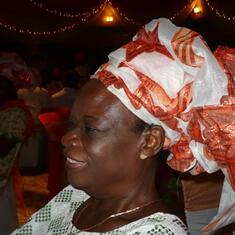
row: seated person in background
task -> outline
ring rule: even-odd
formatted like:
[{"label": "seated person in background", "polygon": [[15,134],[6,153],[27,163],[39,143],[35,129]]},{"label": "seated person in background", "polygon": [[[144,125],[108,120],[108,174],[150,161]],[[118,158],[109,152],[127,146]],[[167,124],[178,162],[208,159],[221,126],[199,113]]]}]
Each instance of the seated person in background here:
[{"label": "seated person in background", "polygon": [[[72,127],[62,140],[65,150],[68,179],[71,185],[63,190],[43,208],[33,215],[30,221],[12,234],[22,234],[26,231],[31,231],[30,234],[149,234],[173,234],[178,235],[189,234],[185,226],[177,216],[168,213],[160,198],[156,185],[156,175],[157,163],[156,159],[161,149],[168,149],[171,153],[167,161],[173,167],[182,171],[190,170],[194,173],[201,173],[209,165],[211,171],[220,169],[216,158],[212,158],[211,154],[214,149],[210,144],[210,122],[206,125],[199,111],[205,111],[209,120],[211,112],[220,109],[225,109],[226,113],[220,122],[232,125],[234,105],[219,104],[221,96],[228,97],[227,84],[224,73],[220,68],[213,55],[199,35],[191,30],[175,26],[169,20],[162,18],[150,22],[141,29],[131,42],[110,54],[108,63],[102,65],[92,78],[80,91],[73,107],[72,114]],[[227,139],[226,144],[234,143],[234,136],[230,135]],[[203,145],[206,149],[205,154],[200,153]],[[206,133],[199,132],[203,126]],[[220,131],[224,131],[222,125]]]},{"label": "seated person in background", "polygon": [[67,107],[71,108],[75,99],[77,92],[78,87],[79,89],[79,82],[80,78],[78,73],[75,71],[69,71],[65,77],[63,78],[62,83],[64,87],[59,91],[51,96],[50,99],[50,104],[49,102],[50,107]]},{"label": "seated person in background", "polygon": [[25,70],[29,71],[31,75],[32,79],[32,83],[26,87],[27,86],[19,88],[17,91],[18,98],[24,101],[24,103],[28,108],[33,118],[34,122],[34,133],[30,136],[29,140],[25,143],[22,149],[19,159],[19,164],[22,171],[25,172],[32,169],[33,171],[37,169],[44,168],[47,164],[47,149],[45,144],[46,142],[46,133],[45,129],[38,119],[38,115],[40,114],[42,110],[46,108],[49,102],[49,96],[48,91],[41,86],[41,78],[38,73],[35,72],[35,68],[32,73],[31,69],[25,66]]},{"label": "seated person in background", "polygon": [[1,215],[0,225],[1,235],[7,235],[15,229],[17,228],[18,224],[16,209],[15,193],[13,188],[12,175],[12,170],[18,156],[19,151],[21,146],[25,139],[29,135],[32,128],[32,119],[30,114],[28,110],[21,101],[17,100],[17,95],[16,90],[12,82],[7,78],[3,76],[0,76],[0,144],[0,207]]},{"label": "seated person in background", "polygon": [[51,198],[55,196],[67,183],[65,175],[63,149],[62,150],[61,139],[63,135],[64,135],[68,128],[70,111],[75,99],[78,90],[79,80],[79,75],[74,71],[69,71],[65,77],[62,80],[64,88],[51,96],[49,102],[48,106],[49,108],[42,113],[39,118],[43,124],[46,128],[48,136],[48,188],[50,193],[49,196]]},{"label": "seated person in background", "polygon": [[45,88],[41,87],[41,84],[40,79],[33,79],[35,80],[34,84],[26,88],[22,88],[17,91],[18,98],[24,100],[25,105],[28,107],[34,119],[36,124],[39,124],[38,116],[44,108],[47,108],[49,101],[49,96],[48,92]]}]

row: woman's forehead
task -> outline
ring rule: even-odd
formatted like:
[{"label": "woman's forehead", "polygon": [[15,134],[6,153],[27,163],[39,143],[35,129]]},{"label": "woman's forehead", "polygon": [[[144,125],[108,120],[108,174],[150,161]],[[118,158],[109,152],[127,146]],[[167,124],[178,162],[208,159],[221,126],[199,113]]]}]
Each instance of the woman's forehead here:
[{"label": "woman's forehead", "polygon": [[81,115],[92,116],[97,117],[97,118],[101,116],[105,118],[126,119],[132,120],[136,119],[135,115],[130,112],[121,102],[118,98],[105,88],[105,87],[99,80],[93,79],[88,81],[88,83],[80,90],[74,105],[73,108],[73,114],[77,115]]},{"label": "woman's forehead", "polygon": [[85,106],[89,108],[90,109],[98,107],[100,108],[100,106],[105,109],[107,107],[114,104],[119,102],[118,98],[116,97],[108,91],[100,81],[96,80],[92,79],[94,80],[89,80],[86,84],[78,93],[78,95],[76,99],[75,104],[79,106]]},{"label": "woman's forehead", "polygon": [[114,96],[104,87],[102,83],[96,80],[89,80],[85,86],[79,90],[78,95],[73,106],[72,115],[83,117],[81,116],[90,116],[97,117],[104,116],[108,115],[108,110],[110,113],[110,109],[114,109],[118,102],[120,101]]}]

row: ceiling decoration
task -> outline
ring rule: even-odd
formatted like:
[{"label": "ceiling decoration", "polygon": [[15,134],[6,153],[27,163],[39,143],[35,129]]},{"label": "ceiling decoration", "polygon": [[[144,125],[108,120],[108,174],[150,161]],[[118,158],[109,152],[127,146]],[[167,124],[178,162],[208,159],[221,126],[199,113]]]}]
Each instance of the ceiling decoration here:
[{"label": "ceiling decoration", "polygon": [[175,1],[169,0],[145,0],[141,1],[131,0],[61,0],[4,0],[1,5],[0,12],[0,41],[6,44],[11,42],[28,43],[45,43],[56,42],[71,45],[71,44],[88,47],[95,47],[99,45],[102,47],[114,47],[127,42],[138,29],[142,25],[154,18],[162,17],[166,17],[170,19],[178,25],[188,27],[202,34],[205,39],[214,47],[219,44],[228,45],[235,45],[235,33],[234,29],[235,25],[235,8],[234,1],[208,0],[179,0]]},{"label": "ceiling decoration", "polygon": [[[58,25],[50,30],[41,30],[41,31],[30,28],[23,26],[19,27],[19,26],[13,24],[7,23],[0,19],[0,27],[4,28],[11,31],[21,34],[27,34],[31,36],[43,36],[47,37],[53,35],[74,30],[81,26],[82,24],[86,23],[95,19],[102,24],[108,26],[114,25],[118,23],[122,23],[124,22],[129,23],[135,25],[142,25],[135,20],[129,17],[122,11],[117,7],[112,4],[111,0],[104,0],[101,4],[90,9],[86,11],[78,13],[63,12],[55,8],[53,9],[44,6],[43,2],[38,2],[35,0],[28,0],[33,6],[39,8],[39,9],[55,16],[60,17],[69,18],[73,20],[71,23],[64,25]],[[175,12],[167,18],[174,20],[178,17],[183,15],[186,16],[191,13],[194,8],[197,4],[198,0],[188,0],[184,6],[179,10]]]}]

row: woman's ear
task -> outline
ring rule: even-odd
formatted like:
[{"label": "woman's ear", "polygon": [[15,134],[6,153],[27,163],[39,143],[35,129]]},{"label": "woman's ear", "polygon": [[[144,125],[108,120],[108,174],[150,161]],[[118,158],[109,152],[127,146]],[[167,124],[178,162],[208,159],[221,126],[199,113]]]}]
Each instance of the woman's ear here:
[{"label": "woman's ear", "polygon": [[162,127],[157,125],[155,125],[149,127],[145,134],[145,140],[142,146],[141,147],[140,159],[145,159],[149,157],[155,156],[162,148],[164,143],[165,137],[165,133]]}]

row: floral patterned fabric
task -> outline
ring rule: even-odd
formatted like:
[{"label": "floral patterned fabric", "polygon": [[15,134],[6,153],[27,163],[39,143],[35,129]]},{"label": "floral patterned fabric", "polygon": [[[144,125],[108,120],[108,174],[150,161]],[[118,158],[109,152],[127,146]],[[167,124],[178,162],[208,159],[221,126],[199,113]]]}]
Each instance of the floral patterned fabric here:
[{"label": "floral patterned fabric", "polygon": [[90,197],[82,191],[74,189],[72,186],[68,186],[63,190],[55,197],[44,207],[33,215],[29,222],[27,223],[19,229],[13,232],[12,235],[71,235],[75,235],[79,234],[84,235],[100,234],[109,235],[125,235],[123,234],[133,235],[189,235],[186,227],[179,218],[175,216],[170,214],[160,213],[156,213],[138,220],[114,230],[109,232],[99,233],[91,232],[87,232],[76,229],[72,224],[72,218],[75,211],[83,202]]},{"label": "floral patterned fabric", "polygon": [[142,120],[151,125],[161,125],[165,131],[166,137],[165,143],[171,153],[167,161],[168,165],[177,170],[183,172],[189,171],[193,174],[198,174],[204,171],[211,173],[221,169],[226,177],[222,195],[224,199],[220,206],[216,221],[209,229],[215,229],[228,223],[235,221],[235,144],[235,83],[233,77],[224,71],[200,35],[189,29],[175,26],[168,19],[160,18],[145,25],[136,35],[132,41],[110,54],[108,62],[100,67],[93,77],[100,80],[107,88],[111,92],[118,97],[127,108]]},{"label": "floral patterned fabric", "polygon": [[13,105],[12,107],[11,104],[8,108],[8,106],[0,110],[0,136],[1,136],[7,139],[13,139],[17,141],[16,145],[11,149],[7,155],[2,158],[0,158],[0,187],[4,186],[7,181],[9,175],[15,160],[17,156],[17,153],[22,143],[25,138],[25,135],[27,127],[27,116],[24,110],[21,108]]}]

